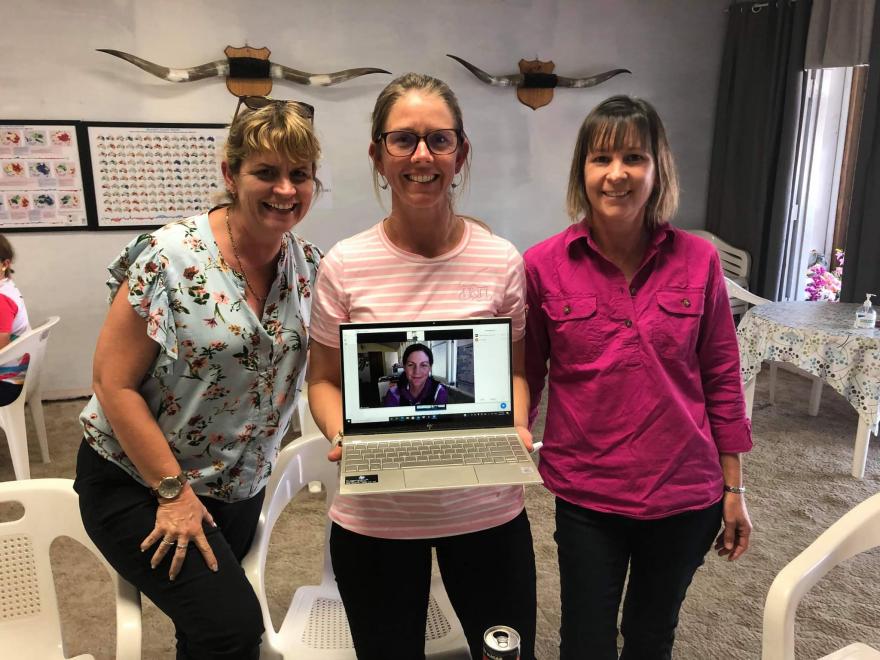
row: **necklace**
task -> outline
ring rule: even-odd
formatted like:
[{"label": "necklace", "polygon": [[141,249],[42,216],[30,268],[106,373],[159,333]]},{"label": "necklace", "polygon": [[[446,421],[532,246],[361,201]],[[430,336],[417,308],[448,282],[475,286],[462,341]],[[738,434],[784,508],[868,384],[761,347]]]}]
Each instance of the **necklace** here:
[{"label": "necklace", "polygon": [[234,256],[237,262],[242,276],[248,289],[249,289],[252,294],[261,304],[266,302],[268,296],[259,296],[251,284],[246,273],[241,259],[238,253],[237,248],[231,229],[229,217],[229,208],[227,207],[225,215],[225,223],[228,237],[231,244]]}]

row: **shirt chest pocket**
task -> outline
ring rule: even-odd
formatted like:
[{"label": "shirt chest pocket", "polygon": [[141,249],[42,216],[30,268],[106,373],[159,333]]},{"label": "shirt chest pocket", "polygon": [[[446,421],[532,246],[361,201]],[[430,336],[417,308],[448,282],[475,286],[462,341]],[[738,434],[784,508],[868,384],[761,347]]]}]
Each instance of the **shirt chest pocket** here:
[{"label": "shirt chest pocket", "polygon": [[695,353],[704,307],[704,290],[699,288],[677,288],[660,290],[656,295],[657,305],[656,318],[651,331],[652,342],[659,355],[668,358],[684,360]]},{"label": "shirt chest pocket", "polygon": [[542,304],[542,309],[548,319],[547,328],[555,358],[563,361],[579,359],[589,361],[595,360],[604,351],[604,335],[599,326],[600,322],[597,313],[597,299],[595,295],[556,297],[545,300]]}]

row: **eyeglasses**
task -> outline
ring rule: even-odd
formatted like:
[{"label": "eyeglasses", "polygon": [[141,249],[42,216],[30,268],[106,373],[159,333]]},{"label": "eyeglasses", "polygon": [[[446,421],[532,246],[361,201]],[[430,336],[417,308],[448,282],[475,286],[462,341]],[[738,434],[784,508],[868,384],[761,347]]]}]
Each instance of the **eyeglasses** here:
[{"label": "eyeglasses", "polygon": [[375,142],[383,142],[386,150],[389,155],[397,157],[404,157],[412,155],[416,150],[423,139],[427,148],[433,155],[446,155],[454,153],[459,147],[463,137],[463,132],[458,129],[439,129],[421,135],[410,131],[392,131],[381,133]]},{"label": "eyeglasses", "polygon": [[311,105],[300,101],[279,99],[273,99],[263,96],[240,96],[232,121],[233,123],[238,115],[242,105],[251,110],[258,110],[269,105],[278,105],[280,106],[289,105],[293,106],[298,115],[312,123],[314,123],[315,108]]}]

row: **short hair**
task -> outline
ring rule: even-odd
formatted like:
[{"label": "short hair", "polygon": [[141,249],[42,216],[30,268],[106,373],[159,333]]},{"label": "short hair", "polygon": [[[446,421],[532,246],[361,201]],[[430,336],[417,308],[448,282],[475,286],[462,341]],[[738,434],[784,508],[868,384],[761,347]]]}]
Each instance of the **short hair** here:
[{"label": "short hair", "polygon": [[[411,91],[437,95],[445,104],[453,116],[454,126],[450,127],[459,130],[465,138],[462,113],[457,97],[445,82],[429,75],[409,72],[391,81],[378,96],[372,113],[371,138],[380,154],[384,154],[380,140],[386,126],[388,117],[396,102]],[[470,151],[461,170],[462,182],[458,189],[459,193],[468,183],[471,156]],[[381,202],[379,188],[379,175],[374,162],[371,158],[371,165],[374,190]],[[450,208],[452,205],[452,197],[450,193]]]},{"label": "short hair", "polygon": [[[271,103],[256,110],[243,109],[230,126],[224,150],[224,157],[230,172],[235,175],[239,173],[242,163],[249,157],[256,154],[268,152],[277,152],[290,161],[305,161],[313,163],[313,175],[322,152],[311,120],[301,116],[293,104],[285,103]],[[317,192],[321,190],[321,183],[315,178]],[[222,201],[231,202],[229,195]]]},{"label": "short hair", "polygon": [[656,173],[653,190],[646,204],[645,223],[650,229],[667,221],[674,215],[678,207],[679,187],[675,163],[668,143],[664,126],[655,108],[647,101],[625,95],[619,95],[608,98],[593,109],[585,119],[579,130],[572,160],[567,192],[567,211],[573,223],[592,212],[585,188],[585,166],[589,152],[597,150],[618,150],[637,142],[650,152],[655,163]]},{"label": "short hair", "polygon": [[420,351],[425,353],[428,357],[429,363],[433,367],[434,357],[430,348],[420,343],[414,343],[407,347],[404,352],[402,360],[404,367],[407,360],[412,353]]},{"label": "short hair", "polygon": [[[15,251],[8,239],[4,235],[0,234],[0,262],[8,260],[11,262],[15,260]],[[6,269],[6,275],[11,276],[14,272],[11,266]]]}]

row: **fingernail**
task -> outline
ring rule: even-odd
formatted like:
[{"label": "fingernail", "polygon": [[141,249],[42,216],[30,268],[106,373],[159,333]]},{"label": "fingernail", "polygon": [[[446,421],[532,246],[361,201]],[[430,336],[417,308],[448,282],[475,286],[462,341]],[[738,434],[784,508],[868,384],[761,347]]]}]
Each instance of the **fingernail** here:
[{"label": "fingernail", "polygon": [[211,570],[216,573],[217,571],[218,573],[219,567],[216,565],[215,565],[211,567]]},{"label": "fingernail", "polygon": [[171,575],[169,576],[170,580],[170,581],[174,581],[176,577],[175,575]]},{"label": "fingernail", "polygon": [[211,526],[216,528],[217,526],[217,524],[213,521],[210,522]]},{"label": "fingernail", "polygon": [[153,564],[151,561],[151,569],[155,569],[156,568],[156,564]]}]

